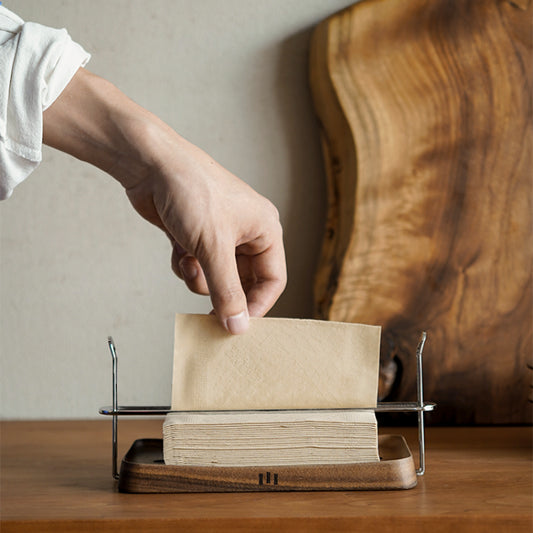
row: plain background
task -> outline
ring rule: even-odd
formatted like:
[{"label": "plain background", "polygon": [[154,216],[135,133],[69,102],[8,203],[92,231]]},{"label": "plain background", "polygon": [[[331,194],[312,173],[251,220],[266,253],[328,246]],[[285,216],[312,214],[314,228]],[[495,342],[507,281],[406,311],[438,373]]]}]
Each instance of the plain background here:
[{"label": "plain background", "polygon": [[[86,68],[112,81],[135,101],[149,109],[277,205],[284,227],[289,279],[288,288],[270,315],[309,318],[312,314],[312,282],[322,238],[326,202],[325,181],[318,126],[313,111],[308,84],[308,54],[311,31],[322,19],[355,2],[344,0],[49,0],[7,0],[2,3],[26,20],[66,29],[93,56]],[[170,269],[170,247],[165,236],[134,213],[120,185],[99,170],[45,146],[42,165],[0,207],[0,295],[1,417],[7,419],[96,418],[99,406],[111,403],[111,360],[105,339],[113,334],[119,353],[119,403],[157,405],[170,403],[174,312],[210,312],[209,298],[192,295]]]}]

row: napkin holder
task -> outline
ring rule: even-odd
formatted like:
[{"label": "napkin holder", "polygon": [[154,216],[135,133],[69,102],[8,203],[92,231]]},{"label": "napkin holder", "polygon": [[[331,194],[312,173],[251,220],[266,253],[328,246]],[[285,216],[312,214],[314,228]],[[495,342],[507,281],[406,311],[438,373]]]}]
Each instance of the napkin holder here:
[{"label": "napkin holder", "polygon": [[377,402],[375,413],[392,412],[416,412],[418,417],[418,468],[404,438],[400,435],[382,435],[378,436],[379,462],[326,465],[314,465],[234,467],[206,466],[180,466],[164,464],[162,439],[139,439],[134,442],[122,460],[119,473],[117,459],[118,437],[118,417],[123,416],[164,416],[171,412],[170,406],[119,406],[118,401],[118,356],[112,336],[107,339],[112,358],[112,406],[101,407],[98,413],[112,417],[112,475],[118,482],[118,488],[120,492],[141,493],[215,492],[354,490],[385,490],[413,488],[417,483],[417,477],[425,473],[425,431],[424,414],[437,406],[433,403],[423,401],[423,385],[422,354],[427,335],[423,332],[416,351],[417,371],[417,402]]}]

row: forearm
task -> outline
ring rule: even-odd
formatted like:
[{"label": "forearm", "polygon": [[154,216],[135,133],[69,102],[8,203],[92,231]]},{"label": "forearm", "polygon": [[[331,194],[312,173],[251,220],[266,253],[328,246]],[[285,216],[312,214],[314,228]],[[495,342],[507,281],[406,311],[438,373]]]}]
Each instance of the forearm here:
[{"label": "forearm", "polygon": [[43,142],[48,145],[94,165],[108,173],[120,182],[126,189],[130,189],[149,175],[162,158],[159,151],[168,141],[169,135],[175,141],[181,138],[157,117],[132,101],[111,83],[81,68],[57,100],[43,113]]}]

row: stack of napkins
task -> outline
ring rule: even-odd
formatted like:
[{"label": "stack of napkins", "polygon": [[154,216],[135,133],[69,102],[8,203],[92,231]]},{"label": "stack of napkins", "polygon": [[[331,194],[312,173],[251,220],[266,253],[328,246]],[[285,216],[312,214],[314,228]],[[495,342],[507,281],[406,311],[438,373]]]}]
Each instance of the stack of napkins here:
[{"label": "stack of napkins", "polygon": [[163,429],[164,460],[166,464],[198,466],[255,466],[337,464],[378,461],[377,425],[373,408],[376,404],[379,358],[380,328],[375,326],[306,320],[264,318],[251,320],[249,331],[243,335],[234,336],[227,333],[212,316],[192,315],[176,315],[172,401],[172,412],[166,418]]},{"label": "stack of napkins", "polygon": [[164,459],[166,464],[194,466],[263,466],[341,464],[378,461],[377,440],[377,425],[374,411],[369,410],[321,411],[232,412],[216,413],[172,413],[168,415],[163,426],[164,444]]}]

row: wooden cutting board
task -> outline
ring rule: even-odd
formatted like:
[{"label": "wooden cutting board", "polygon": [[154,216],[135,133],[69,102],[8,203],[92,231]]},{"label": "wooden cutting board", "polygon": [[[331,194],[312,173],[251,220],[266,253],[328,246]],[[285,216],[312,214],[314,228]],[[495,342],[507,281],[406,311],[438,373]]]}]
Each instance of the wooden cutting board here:
[{"label": "wooden cutting board", "polygon": [[532,169],[532,5],[528,0],[365,0],[319,24],[311,40],[310,79],[316,110],[321,125],[328,187],[327,227],[315,284],[316,314],[318,318],[383,325],[380,394],[392,400],[415,397],[415,348],[421,330],[428,330],[424,377],[426,398],[439,404],[431,419],[444,423],[532,423],[530,395],[533,314]]}]

